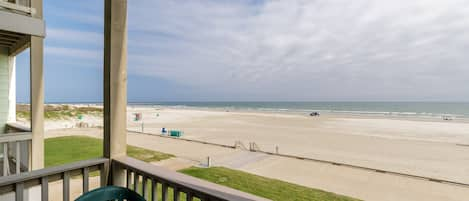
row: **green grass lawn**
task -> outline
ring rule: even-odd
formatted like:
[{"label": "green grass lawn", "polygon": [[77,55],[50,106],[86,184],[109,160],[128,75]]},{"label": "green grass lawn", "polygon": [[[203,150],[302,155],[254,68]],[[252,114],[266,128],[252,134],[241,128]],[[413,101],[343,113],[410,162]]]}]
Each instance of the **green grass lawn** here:
[{"label": "green grass lawn", "polygon": [[[281,181],[267,178],[235,170],[220,167],[206,168],[193,168],[184,169],[179,172],[192,176],[249,193],[276,201],[351,201],[355,199],[331,193]],[[49,167],[100,157],[102,156],[102,140],[94,138],[82,136],[69,136],[65,137],[50,138],[45,140],[45,166]],[[132,146],[127,146],[127,155],[143,161],[150,162],[167,159],[173,157],[172,155]],[[172,189],[169,189],[169,199],[172,200]],[[181,193],[181,199],[185,199],[185,194]],[[162,200],[160,194],[158,200]],[[161,187],[159,184],[158,188],[160,191]],[[138,188],[141,189],[141,183]]]},{"label": "green grass lawn", "polygon": [[197,168],[193,167],[179,171],[182,173],[225,186],[276,201],[347,201],[358,200],[352,198],[302,186],[274,179],[267,178],[235,170],[220,167],[206,168]]},{"label": "green grass lawn", "polygon": [[[103,155],[102,140],[94,138],[83,136],[69,136],[65,137],[49,138],[45,140],[45,166],[48,167],[66,164],[68,163],[100,157]],[[150,150],[128,145],[127,148],[127,155],[146,162],[152,162],[167,159],[175,156],[163,153]]]}]

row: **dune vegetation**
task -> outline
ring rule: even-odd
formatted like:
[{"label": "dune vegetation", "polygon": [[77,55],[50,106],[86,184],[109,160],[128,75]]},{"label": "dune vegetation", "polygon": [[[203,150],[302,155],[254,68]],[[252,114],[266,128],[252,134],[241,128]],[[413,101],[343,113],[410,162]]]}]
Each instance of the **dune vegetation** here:
[{"label": "dune vegetation", "polygon": [[[44,115],[46,119],[53,120],[64,120],[68,119],[79,118],[84,115],[102,116],[103,109],[99,107],[91,107],[85,106],[83,107],[67,105],[46,105],[44,109]],[[16,109],[17,119],[30,120],[30,106],[27,104],[18,104]]]}]

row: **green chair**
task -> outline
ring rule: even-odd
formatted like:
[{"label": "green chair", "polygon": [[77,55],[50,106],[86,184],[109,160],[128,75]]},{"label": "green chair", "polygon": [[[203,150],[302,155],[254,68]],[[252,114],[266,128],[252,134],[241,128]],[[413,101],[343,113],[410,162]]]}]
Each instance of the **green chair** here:
[{"label": "green chair", "polygon": [[127,188],[115,186],[105,186],[107,187],[102,187],[88,192],[82,195],[74,201],[105,201],[116,200],[121,201],[125,200],[130,201],[146,201],[144,198],[134,191],[131,190]]}]

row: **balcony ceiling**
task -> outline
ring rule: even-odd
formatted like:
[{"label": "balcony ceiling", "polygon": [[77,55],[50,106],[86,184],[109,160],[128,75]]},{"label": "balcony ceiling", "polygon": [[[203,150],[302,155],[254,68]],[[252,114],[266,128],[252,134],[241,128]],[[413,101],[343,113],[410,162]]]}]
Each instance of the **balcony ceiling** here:
[{"label": "balcony ceiling", "polygon": [[7,3],[3,2],[0,6],[0,47],[5,47],[9,48],[9,55],[16,55],[27,47],[29,43],[30,38],[29,36],[41,37],[45,37],[45,24],[44,20],[26,15],[20,14],[13,10],[5,9],[3,4],[9,5],[12,3]]},{"label": "balcony ceiling", "polygon": [[27,45],[29,41],[29,37],[27,37],[27,35],[19,33],[10,32],[8,31],[0,30],[0,47],[5,47],[9,48],[10,55],[11,54],[15,54],[19,51],[23,50]]}]

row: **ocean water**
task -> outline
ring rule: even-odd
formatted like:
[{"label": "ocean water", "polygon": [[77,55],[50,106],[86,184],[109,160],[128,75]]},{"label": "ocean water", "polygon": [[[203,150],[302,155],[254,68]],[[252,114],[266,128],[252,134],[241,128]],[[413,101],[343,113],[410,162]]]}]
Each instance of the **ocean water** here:
[{"label": "ocean water", "polygon": [[151,106],[154,107],[161,106],[179,108],[197,108],[208,109],[233,110],[264,111],[271,112],[294,113],[301,113],[308,114],[311,112],[315,112],[337,114],[365,115],[400,116],[415,117],[438,118],[446,117],[457,118],[469,118],[469,103],[459,102],[155,102],[153,103],[129,103],[129,105]]}]

